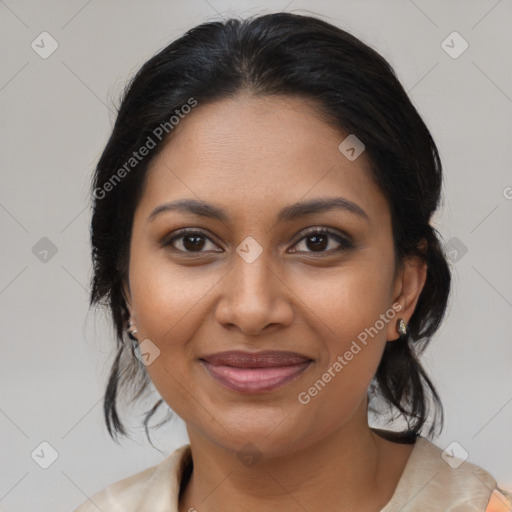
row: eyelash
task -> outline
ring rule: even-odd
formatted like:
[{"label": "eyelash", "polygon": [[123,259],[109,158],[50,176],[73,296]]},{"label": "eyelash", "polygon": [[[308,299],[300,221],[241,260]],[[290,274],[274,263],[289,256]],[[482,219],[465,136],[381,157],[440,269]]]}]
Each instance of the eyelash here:
[{"label": "eyelash", "polygon": [[[292,251],[295,252],[305,252],[319,258],[324,255],[328,255],[350,249],[354,247],[353,243],[346,238],[342,237],[339,233],[328,228],[310,228],[303,233],[302,237],[295,242],[294,246],[302,241],[312,235],[327,235],[340,244],[340,247],[334,250],[314,252],[315,251]],[[197,235],[203,237],[213,243],[215,243],[212,239],[203,232],[194,228],[186,228],[179,230],[171,239],[162,241],[162,247],[172,246],[176,251],[188,254],[200,254],[207,251],[189,251],[177,249],[173,246],[173,242],[179,239],[185,238],[186,236]],[[218,253],[222,251],[214,251]]]}]

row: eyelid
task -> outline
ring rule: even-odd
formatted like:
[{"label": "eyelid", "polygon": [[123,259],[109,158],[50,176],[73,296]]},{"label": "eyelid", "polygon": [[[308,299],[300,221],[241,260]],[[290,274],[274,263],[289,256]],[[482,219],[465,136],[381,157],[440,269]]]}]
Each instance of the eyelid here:
[{"label": "eyelid", "polygon": [[301,231],[297,236],[296,242],[293,244],[295,245],[310,234],[317,233],[325,233],[339,239],[346,244],[352,243],[351,238],[348,234],[344,234],[343,232],[336,229],[322,226],[312,226]]},{"label": "eyelid", "polygon": [[[172,236],[166,236],[159,245],[163,248],[170,246],[172,247],[172,243],[176,240],[188,235],[192,235],[197,234],[203,236],[204,238],[217,245],[219,245],[211,235],[207,234],[207,232],[200,228],[182,228],[172,233]],[[184,251],[174,248],[177,252],[181,253],[190,254],[194,254],[194,252],[195,251]],[[195,254],[200,254],[206,251],[197,251]]]}]

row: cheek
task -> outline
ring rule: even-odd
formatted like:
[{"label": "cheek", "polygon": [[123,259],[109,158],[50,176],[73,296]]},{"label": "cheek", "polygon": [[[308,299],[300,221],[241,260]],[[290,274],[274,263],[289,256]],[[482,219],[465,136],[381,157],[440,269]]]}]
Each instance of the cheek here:
[{"label": "cheek", "polygon": [[[358,263],[341,269],[334,275],[320,281],[315,285],[311,283],[303,289],[301,298],[307,304],[321,329],[324,339],[329,340],[329,351],[345,351],[350,345],[351,341],[357,339],[363,340],[365,331],[371,330],[372,334],[371,338],[381,339],[386,336],[385,324],[379,320],[384,313],[389,310],[394,314],[390,304],[392,272],[383,265],[380,269],[368,264]],[[377,323],[378,335],[372,328]]]},{"label": "cheek", "polygon": [[188,339],[202,305],[207,299],[207,294],[212,292],[220,277],[215,273],[199,267],[180,267],[170,262],[163,253],[152,255],[146,255],[133,259],[130,270],[130,280],[133,296],[138,330],[143,336],[151,339],[156,343],[170,347]]},{"label": "cheek", "polygon": [[333,400],[350,408],[356,404],[364,394],[375,373],[381,358],[387,338],[387,330],[390,323],[396,321],[395,311],[391,308],[390,297],[392,271],[384,265],[380,268],[370,264],[359,264],[341,269],[336,276],[318,286],[318,293],[306,293],[307,287],[304,288],[304,301],[310,308],[311,328],[322,343],[317,369],[311,379],[311,389],[304,391],[312,398],[318,394],[317,403]]},{"label": "cheek", "polygon": [[199,277],[197,273],[171,266],[164,258],[132,258],[130,272],[130,285],[132,293],[139,342],[152,342],[148,345],[158,355],[146,368],[152,381],[164,399],[171,398],[175,402],[183,392],[180,382],[184,382],[184,375],[187,371],[187,361],[194,356],[188,352],[193,348],[187,342],[193,335],[204,314],[203,308],[208,290],[214,286],[216,281],[211,277]]},{"label": "cheek", "polygon": [[311,327],[322,341],[321,357],[318,361],[317,367],[300,391],[297,400],[303,412],[309,418],[315,418],[313,431],[321,425],[325,433],[347,421],[361,405],[380,362],[386,341],[386,330],[389,322],[393,322],[395,313],[389,303],[389,282],[383,278],[384,271],[371,272],[367,267],[364,271],[353,269],[340,273],[338,281],[331,280],[328,287],[323,285],[324,292],[310,297],[310,303],[314,305],[314,314],[309,318],[317,318]]}]

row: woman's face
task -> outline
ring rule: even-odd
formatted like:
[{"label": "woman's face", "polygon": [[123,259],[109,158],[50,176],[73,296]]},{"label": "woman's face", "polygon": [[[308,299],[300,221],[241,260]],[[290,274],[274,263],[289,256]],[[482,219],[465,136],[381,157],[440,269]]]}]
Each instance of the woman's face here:
[{"label": "woman's face", "polygon": [[[424,267],[418,266],[396,274],[389,205],[370,177],[365,152],[353,161],[337,148],[347,136],[324,123],[304,99],[243,96],[197,107],[175,127],[171,139],[151,163],[143,196],[135,213],[130,252],[128,300],[148,373],[161,396],[186,423],[190,435],[202,436],[219,445],[236,451],[249,441],[265,454],[283,454],[310,445],[339,428],[366,424],[366,390],[376,372],[386,341],[397,339],[396,320],[410,317],[424,281]],[[297,353],[295,357],[272,356],[258,360],[236,357],[213,360],[212,355],[227,351]],[[168,203],[185,200],[206,203],[202,208],[169,208],[152,215],[156,208]],[[306,202],[339,201],[335,207],[298,207]],[[194,233],[179,234],[184,227]]]}]

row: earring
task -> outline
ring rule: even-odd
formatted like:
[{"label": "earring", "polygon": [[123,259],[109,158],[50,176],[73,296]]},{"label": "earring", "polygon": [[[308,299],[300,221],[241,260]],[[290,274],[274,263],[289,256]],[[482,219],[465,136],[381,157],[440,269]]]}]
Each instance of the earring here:
[{"label": "earring", "polygon": [[400,336],[405,336],[407,333],[407,324],[403,319],[399,318],[397,321],[397,330]]},{"label": "earring", "polygon": [[138,341],[136,337],[135,336],[138,332],[132,321],[130,320],[127,327],[127,331],[129,338],[135,341]]}]

